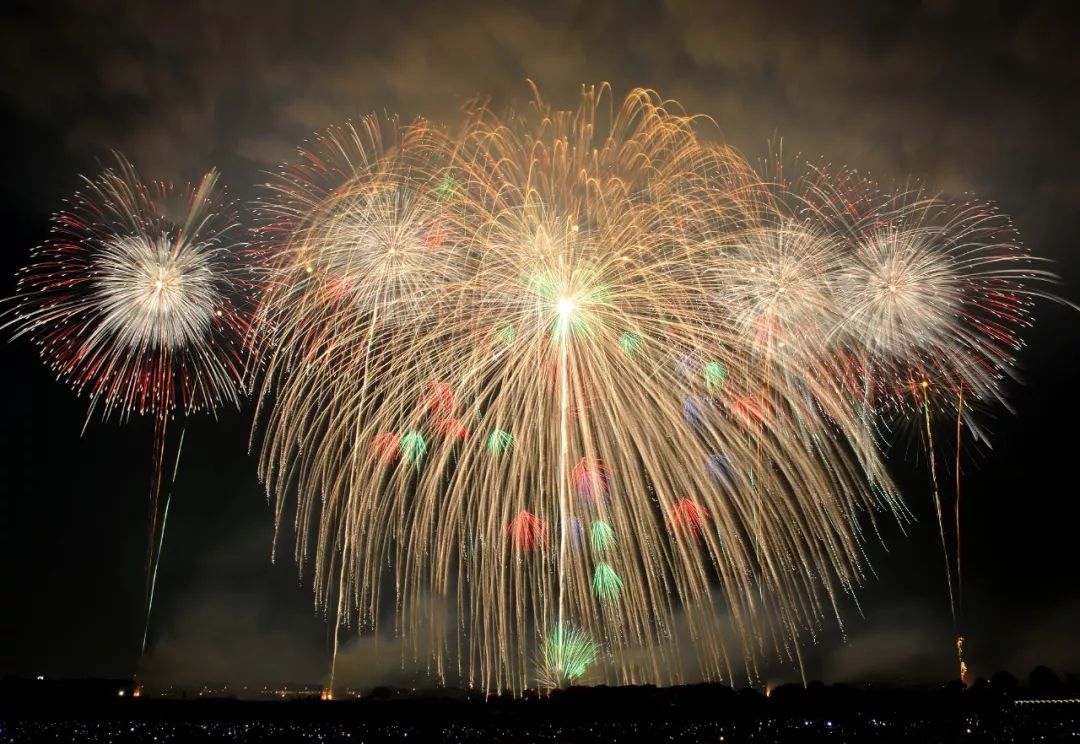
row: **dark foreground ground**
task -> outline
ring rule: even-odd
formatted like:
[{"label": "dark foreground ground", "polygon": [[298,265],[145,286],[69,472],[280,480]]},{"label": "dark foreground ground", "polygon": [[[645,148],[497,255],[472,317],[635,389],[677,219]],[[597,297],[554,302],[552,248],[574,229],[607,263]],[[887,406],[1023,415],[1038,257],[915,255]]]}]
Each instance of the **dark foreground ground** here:
[{"label": "dark foreground ground", "polygon": [[677,688],[573,688],[542,699],[470,699],[458,692],[455,699],[384,691],[360,700],[327,702],[314,699],[274,701],[132,699],[123,682],[89,681],[43,691],[27,683],[0,687],[0,742],[350,742],[650,742],[1071,742],[1080,743],[1080,694],[1066,686],[1047,691],[981,683],[966,691],[957,683],[940,689],[883,689],[819,685],[778,688],[768,698],[752,689],[738,692],[716,684]]}]

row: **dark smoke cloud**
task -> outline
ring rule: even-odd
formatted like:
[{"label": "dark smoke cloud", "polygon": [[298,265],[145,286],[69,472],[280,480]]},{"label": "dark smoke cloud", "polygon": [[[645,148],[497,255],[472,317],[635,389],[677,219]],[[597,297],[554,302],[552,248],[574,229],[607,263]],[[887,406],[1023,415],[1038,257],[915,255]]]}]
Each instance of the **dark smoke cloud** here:
[{"label": "dark smoke cloud", "polygon": [[[297,141],[343,119],[378,109],[449,120],[464,100],[481,93],[504,103],[529,97],[524,79],[531,76],[552,99],[567,101],[580,83],[610,80],[620,93],[635,85],[649,86],[714,119],[724,135],[756,157],[770,139],[783,135],[785,148],[857,166],[890,180],[916,174],[950,193],[976,190],[1007,199],[1022,189],[1035,188],[1051,203],[1077,203],[1080,177],[1060,159],[1071,148],[1078,110],[1075,95],[1080,48],[1054,2],[1017,6],[938,2],[900,9],[876,3],[723,3],[689,0],[649,3],[556,0],[544,3],[347,3],[269,3],[134,4],[101,0],[89,3],[32,4],[4,27],[0,42],[3,92],[17,112],[41,126],[59,129],[73,151],[121,149],[156,173],[192,177],[209,165],[236,162],[235,178],[289,156]],[[1035,184],[1028,174],[1037,169],[1054,175]]]},{"label": "dark smoke cloud", "polygon": [[255,595],[240,595],[230,592],[204,590],[185,598],[142,663],[139,676],[143,683],[154,689],[175,685],[197,689],[203,682],[227,682],[232,687],[248,686],[255,687],[268,683],[316,683],[325,675],[324,653],[307,617],[284,616],[272,606],[272,598]]}]

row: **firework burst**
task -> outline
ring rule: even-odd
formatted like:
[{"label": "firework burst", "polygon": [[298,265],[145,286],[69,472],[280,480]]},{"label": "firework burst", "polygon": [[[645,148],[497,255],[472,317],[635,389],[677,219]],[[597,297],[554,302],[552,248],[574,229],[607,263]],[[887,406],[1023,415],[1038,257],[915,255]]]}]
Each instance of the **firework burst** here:
[{"label": "firework burst", "polygon": [[[757,659],[770,649],[798,663],[800,647],[866,576],[863,529],[880,517],[907,518],[882,461],[880,415],[896,402],[879,400],[906,378],[963,384],[973,398],[994,401],[1026,317],[1023,254],[996,217],[907,196],[881,197],[840,177],[766,182],[732,151],[699,140],[693,120],[644,90],[615,106],[603,88],[584,90],[577,110],[559,112],[541,103],[504,117],[474,106],[460,132],[372,119],[317,139],[299,167],[284,169],[265,205],[268,264],[256,335],[266,368],[260,381],[261,473],[282,525],[291,506],[300,564],[313,559],[317,603],[333,610],[334,624],[374,628],[392,603],[395,628],[432,659],[434,669],[488,690],[570,683],[586,675],[612,682],[677,682],[675,626],[686,622],[702,676],[732,680],[738,668],[755,679]],[[433,601],[453,603],[461,620],[454,629],[426,625]],[[721,642],[730,627],[741,642],[736,650]]]},{"label": "firework burst", "polygon": [[569,683],[578,681],[585,675],[596,660],[598,647],[588,634],[571,626],[559,624],[544,638],[540,668],[540,675],[542,683],[549,687],[562,687]]},{"label": "firework burst", "polygon": [[143,182],[129,162],[119,157],[117,166],[91,181],[53,219],[53,237],[33,253],[30,264],[20,275],[13,320],[15,337],[30,336],[56,375],[90,400],[90,413],[99,408],[105,417],[115,413],[124,419],[133,412],[166,415],[178,407],[187,411],[217,408],[222,402],[238,403],[243,366],[241,340],[247,328],[240,305],[243,288],[235,212],[217,191],[217,173],[211,172],[193,189],[177,190],[165,184]]}]

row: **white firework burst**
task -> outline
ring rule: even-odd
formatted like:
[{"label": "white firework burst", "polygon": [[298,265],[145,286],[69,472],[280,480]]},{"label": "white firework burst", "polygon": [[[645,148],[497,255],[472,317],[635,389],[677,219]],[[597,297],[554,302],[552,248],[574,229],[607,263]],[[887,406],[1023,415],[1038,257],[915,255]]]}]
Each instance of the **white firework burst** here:
[{"label": "white firework burst", "polygon": [[114,336],[118,342],[137,348],[147,345],[157,348],[177,349],[195,343],[206,334],[222,301],[214,270],[214,260],[222,248],[213,244],[194,244],[188,241],[178,242],[168,235],[160,235],[155,238],[140,235],[122,237],[103,243],[101,254],[93,263],[97,272],[97,298],[104,312],[100,328],[102,334]]},{"label": "white firework burst", "polygon": [[6,324],[16,328],[14,336],[28,336],[40,347],[42,355],[60,378],[91,398],[90,413],[100,406],[105,416],[118,411],[122,418],[135,411],[165,413],[179,407],[186,410],[213,409],[226,400],[237,404],[244,365],[242,343],[247,327],[244,298],[247,285],[241,264],[235,210],[219,193],[217,172],[210,171],[195,188],[175,189],[168,184],[143,181],[129,162],[117,155],[118,167],[106,170],[73,199],[70,208],[55,215],[53,237],[33,252],[30,265],[21,272],[13,318]]}]

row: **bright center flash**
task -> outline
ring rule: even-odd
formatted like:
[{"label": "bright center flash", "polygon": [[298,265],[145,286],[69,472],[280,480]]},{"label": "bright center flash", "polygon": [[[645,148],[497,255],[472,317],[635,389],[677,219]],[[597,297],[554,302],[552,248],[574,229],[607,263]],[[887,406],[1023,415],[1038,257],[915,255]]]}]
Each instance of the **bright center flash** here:
[{"label": "bright center flash", "polygon": [[572,299],[564,297],[559,299],[557,303],[557,310],[561,319],[565,320],[573,313],[576,307],[574,302]]}]

